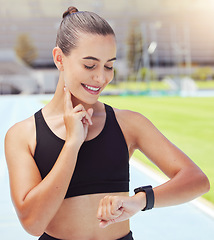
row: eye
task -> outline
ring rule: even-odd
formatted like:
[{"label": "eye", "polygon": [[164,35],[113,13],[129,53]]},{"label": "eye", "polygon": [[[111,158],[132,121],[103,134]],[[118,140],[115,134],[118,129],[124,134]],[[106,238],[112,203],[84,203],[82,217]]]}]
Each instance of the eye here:
[{"label": "eye", "polygon": [[89,66],[85,65],[83,66],[87,69],[92,69],[96,66],[95,65]]},{"label": "eye", "polygon": [[108,67],[106,66],[104,67],[108,70],[112,70],[114,68],[112,67]]}]

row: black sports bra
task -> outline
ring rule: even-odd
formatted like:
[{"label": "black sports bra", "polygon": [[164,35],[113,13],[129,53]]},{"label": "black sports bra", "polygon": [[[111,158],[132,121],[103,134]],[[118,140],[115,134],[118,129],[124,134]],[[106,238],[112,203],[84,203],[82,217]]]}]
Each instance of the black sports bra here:
[{"label": "black sports bra", "polygon": [[[116,119],[114,111],[112,107],[105,105],[106,119],[104,127],[100,134],[92,140],[86,141],[83,143],[79,151],[76,165],[65,198],[67,198],[82,195],[100,193],[123,192],[129,192],[129,153],[125,139],[121,129]],[[36,131],[36,137],[37,143],[35,151],[34,158],[40,172],[42,179],[50,172],[58,157],[61,151],[65,141],[54,134],[46,123],[41,110],[35,113]]]}]

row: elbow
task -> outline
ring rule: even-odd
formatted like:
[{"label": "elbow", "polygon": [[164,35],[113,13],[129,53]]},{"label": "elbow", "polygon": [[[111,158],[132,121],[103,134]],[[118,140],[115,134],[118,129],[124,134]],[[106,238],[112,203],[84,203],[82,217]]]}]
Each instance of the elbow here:
[{"label": "elbow", "polygon": [[34,236],[41,236],[45,231],[51,220],[49,217],[49,216],[46,211],[42,208],[34,205],[35,206],[33,206],[27,202],[21,201],[15,201],[14,204],[17,214],[18,217],[21,224],[25,231]]},{"label": "elbow", "polygon": [[210,183],[208,178],[202,171],[199,175],[198,173],[197,181],[196,182],[198,186],[198,190],[200,195],[202,195],[208,192],[209,192],[210,188]]},{"label": "elbow", "polygon": [[203,180],[203,187],[204,185],[203,189],[204,187],[204,193],[206,193],[210,191],[210,183],[208,177],[204,174],[203,178],[202,182]]},{"label": "elbow", "polygon": [[16,203],[15,205],[17,214],[20,222],[25,231],[34,236],[40,236],[44,233],[46,229],[48,224],[49,224],[48,220],[45,216],[45,214],[41,214],[41,213],[38,208],[28,208],[25,206],[27,205],[22,202],[22,204],[20,204]]},{"label": "elbow", "polygon": [[44,233],[47,226],[47,224],[45,224],[44,219],[41,219],[41,215],[39,218],[38,213],[38,211],[34,212],[30,211],[31,212],[26,212],[26,209],[25,211],[22,205],[22,208],[16,208],[18,217],[19,217],[20,222],[25,231],[29,233],[31,235],[36,236],[40,236]]},{"label": "elbow", "polygon": [[44,232],[46,228],[47,227],[42,226],[41,222],[39,220],[35,220],[31,218],[27,218],[23,219],[20,219],[22,225],[26,232],[27,232],[31,235],[36,236],[41,236]]}]

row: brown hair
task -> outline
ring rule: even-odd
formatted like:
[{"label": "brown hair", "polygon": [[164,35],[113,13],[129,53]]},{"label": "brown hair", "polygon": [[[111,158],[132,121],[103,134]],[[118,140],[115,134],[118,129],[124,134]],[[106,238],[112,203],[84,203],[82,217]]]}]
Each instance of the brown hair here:
[{"label": "brown hair", "polygon": [[104,36],[109,34],[115,36],[113,29],[111,27],[107,22],[107,21],[102,18],[96,14],[92,12],[84,11],[78,11],[78,9],[74,7],[69,7],[67,11],[65,11],[63,15],[63,19],[61,23],[57,33],[56,44],[62,51],[66,56],[68,56],[73,48],[77,47],[78,40],[79,36],[79,33],[86,33],[102,35]]}]

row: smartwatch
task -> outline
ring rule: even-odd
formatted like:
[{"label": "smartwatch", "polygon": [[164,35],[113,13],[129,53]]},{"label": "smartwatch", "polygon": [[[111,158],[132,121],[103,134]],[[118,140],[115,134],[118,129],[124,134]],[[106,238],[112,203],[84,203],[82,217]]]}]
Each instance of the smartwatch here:
[{"label": "smartwatch", "polygon": [[134,190],[135,194],[139,193],[140,192],[145,192],[146,194],[146,204],[145,208],[140,211],[142,211],[149,210],[153,208],[154,206],[154,193],[151,185],[147,185],[149,186],[145,186],[139,187],[135,189]]}]

